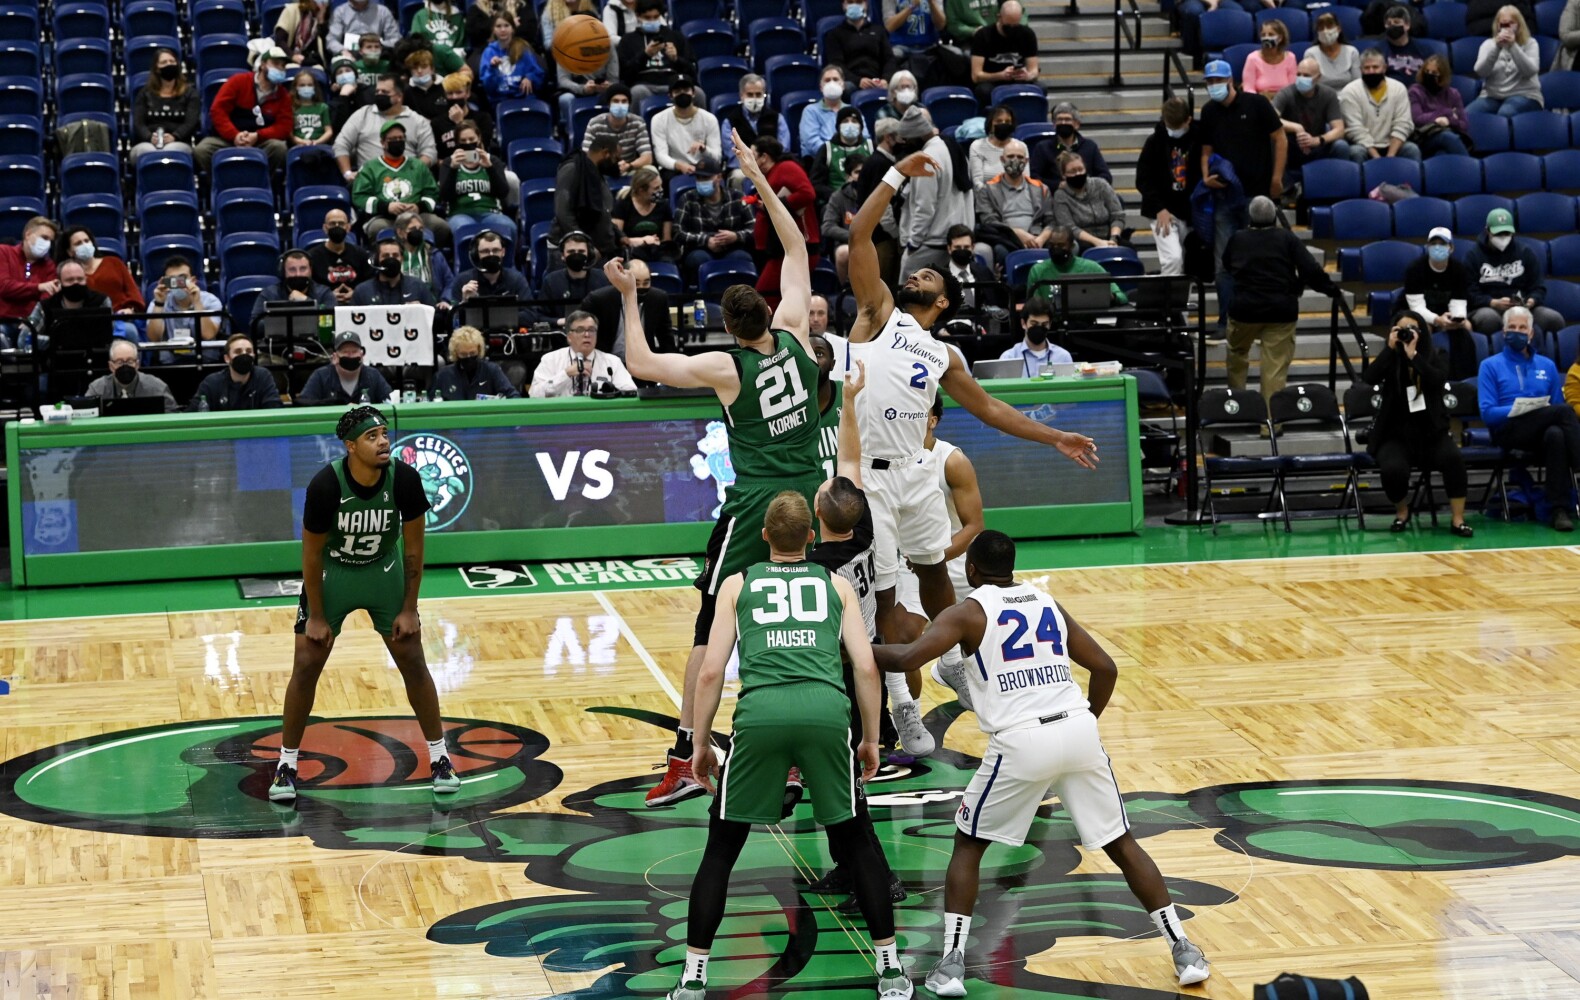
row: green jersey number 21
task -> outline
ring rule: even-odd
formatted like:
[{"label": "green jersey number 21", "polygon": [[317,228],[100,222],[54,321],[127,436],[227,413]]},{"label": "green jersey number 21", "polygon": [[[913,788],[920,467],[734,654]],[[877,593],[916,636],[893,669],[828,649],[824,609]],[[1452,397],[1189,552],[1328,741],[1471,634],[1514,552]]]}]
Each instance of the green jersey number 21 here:
[{"label": "green jersey number 21", "polygon": [[808,395],[793,357],[782,364],[765,370],[758,375],[755,384],[760,400],[761,413],[764,419],[771,419],[806,401]]},{"label": "green jersey number 21", "polygon": [[752,582],[750,590],[754,594],[761,594],[768,604],[767,608],[753,608],[753,618],[758,624],[769,625],[792,619],[798,622],[822,622],[828,618],[827,594],[823,580],[812,578],[803,578],[792,581],[773,579],[759,579]]}]

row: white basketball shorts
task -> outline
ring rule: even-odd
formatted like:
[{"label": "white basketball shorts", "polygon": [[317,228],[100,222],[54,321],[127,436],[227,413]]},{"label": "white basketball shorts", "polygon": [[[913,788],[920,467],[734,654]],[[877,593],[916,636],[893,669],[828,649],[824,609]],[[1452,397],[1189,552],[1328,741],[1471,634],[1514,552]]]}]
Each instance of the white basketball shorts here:
[{"label": "white basketball shorts", "polygon": [[897,463],[886,468],[876,468],[864,457],[863,485],[874,519],[875,586],[879,591],[896,587],[901,555],[923,566],[941,562],[952,536],[944,495],[939,484],[931,453],[923,451],[903,464]]}]

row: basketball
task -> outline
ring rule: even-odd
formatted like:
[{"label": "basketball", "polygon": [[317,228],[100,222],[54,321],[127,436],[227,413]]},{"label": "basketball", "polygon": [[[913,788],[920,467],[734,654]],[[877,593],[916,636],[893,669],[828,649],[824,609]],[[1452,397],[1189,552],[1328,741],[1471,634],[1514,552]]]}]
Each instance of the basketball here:
[{"label": "basketball", "polygon": [[608,31],[599,19],[584,13],[566,17],[556,29],[553,37],[552,52],[557,65],[574,74],[592,75],[602,70],[608,61],[611,49]]}]

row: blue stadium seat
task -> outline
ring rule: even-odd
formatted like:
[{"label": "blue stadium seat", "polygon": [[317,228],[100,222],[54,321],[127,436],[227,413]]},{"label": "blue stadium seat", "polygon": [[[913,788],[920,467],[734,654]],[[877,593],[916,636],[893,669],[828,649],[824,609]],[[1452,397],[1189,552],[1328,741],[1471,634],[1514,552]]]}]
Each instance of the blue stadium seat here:
[{"label": "blue stadium seat", "polygon": [[114,63],[110,42],[106,39],[79,38],[71,40],[56,46],[54,54],[54,65],[57,78],[84,73],[112,76]]},{"label": "blue stadium seat", "polygon": [[[1566,323],[1580,321],[1580,284],[1562,279],[1549,279],[1545,282],[1546,294],[1542,304],[1555,310],[1565,318]],[[1554,334],[1558,331],[1547,331]],[[1557,353],[1555,348],[1551,353]]]},{"label": "blue stadium seat", "polygon": [[1482,88],[1480,79],[1470,75],[1456,74],[1451,77],[1451,86],[1459,93],[1464,104],[1469,105],[1479,95]]},{"label": "blue stadium seat", "polygon": [[992,105],[1006,105],[1013,114],[1017,123],[1039,122],[1048,120],[1050,107],[1047,94],[1040,86],[1028,84],[1009,84],[995,87],[992,93]]},{"label": "blue stadium seat", "polygon": [[1580,326],[1571,325],[1559,330],[1555,338],[1557,345],[1557,361],[1560,371],[1567,371],[1580,357]]},{"label": "blue stadium seat", "polygon": [[270,189],[272,185],[270,169],[266,155],[257,148],[231,148],[216,151],[211,164],[212,190],[217,192],[231,188],[255,188]]},{"label": "blue stadium seat", "polygon": [[403,34],[410,34],[416,12],[423,8],[426,0],[399,0],[398,21]]},{"label": "blue stadium seat", "polygon": [[522,212],[528,230],[536,223],[554,220],[554,179],[545,180],[522,180],[521,187]]},{"label": "blue stadium seat", "polygon": [[1463,74],[1472,74],[1480,47],[1485,38],[1478,36],[1462,36],[1450,41],[1450,57],[1451,67],[1457,72]]},{"label": "blue stadium seat", "polygon": [[507,156],[509,167],[522,182],[531,179],[554,179],[560,162],[565,155],[560,141],[552,139],[523,139],[509,144]]},{"label": "blue stadium seat", "polygon": [[59,193],[63,199],[85,194],[96,194],[121,196],[121,163],[118,157],[111,153],[75,153],[64,157],[59,166]]},{"label": "blue stadium seat", "polygon": [[536,98],[527,97],[500,102],[496,112],[497,135],[499,144],[507,148],[514,142],[521,139],[544,139],[553,135],[553,118],[548,104]]},{"label": "blue stadium seat", "polygon": [[806,23],[815,24],[827,17],[835,16],[843,17],[843,0],[801,0],[800,5]]},{"label": "blue stadium seat", "polygon": [[1557,38],[1541,35],[1536,35],[1533,40],[1538,44],[1538,66],[1543,67],[1552,67],[1561,45]]},{"label": "blue stadium seat", "polygon": [[263,0],[258,4],[260,33],[265,36],[272,36],[274,30],[282,12],[290,4],[291,0]]},{"label": "blue stadium seat", "polygon": [[973,92],[967,87],[930,87],[921,93],[921,101],[931,114],[934,126],[940,129],[959,125],[969,118],[980,116],[981,112]]},{"label": "blue stadium seat", "polygon": [[202,237],[202,216],[195,192],[151,192],[138,198],[137,213],[144,239],[169,235],[187,235]]},{"label": "blue stadium seat", "polygon": [[1556,37],[1560,37],[1559,23],[1564,9],[1566,5],[1564,0],[1545,0],[1534,5],[1535,23],[1528,26],[1534,34]]},{"label": "blue stadium seat", "polygon": [[126,228],[121,199],[118,193],[96,194],[75,195],[61,199],[61,221],[64,226],[85,226],[95,233],[102,232],[112,234],[123,232]]},{"label": "blue stadium seat", "polygon": [[569,126],[571,131],[573,148],[580,149],[583,143],[587,127],[593,119],[604,110],[601,104],[601,98],[595,95],[572,98],[572,121]]},{"label": "blue stadium seat", "polygon": [[530,284],[536,290],[541,290],[543,277],[550,254],[548,243],[548,234],[552,231],[553,221],[543,221],[535,224],[529,228],[531,269]]},{"label": "blue stadium seat", "polygon": [[1385,203],[1367,198],[1359,198],[1338,202],[1332,206],[1331,215],[1334,237],[1347,242],[1369,242],[1388,239],[1393,235],[1391,207]]},{"label": "blue stadium seat", "polygon": [[1291,7],[1277,7],[1258,11],[1254,17],[1257,32],[1270,20],[1280,20],[1288,30],[1291,44],[1303,43],[1311,40],[1310,19],[1305,10]]},{"label": "blue stadium seat", "polygon": [[1482,161],[1485,192],[1506,194],[1525,191],[1539,191],[1543,189],[1543,172],[1541,158],[1526,152],[1504,152],[1490,155]]},{"label": "blue stadium seat", "polygon": [[1490,194],[1466,195],[1455,202],[1455,234],[1474,239],[1484,229],[1487,215],[1494,209],[1501,208],[1513,211],[1514,207],[1513,201],[1506,197]]},{"label": "blue stadium seat", "polygon": [[43,93],[40,81],[33,78],[18,76],[2,76],[0,80],[0,115],[22,115],[41,116],[43,112]]},{"label": "blue stadium seat", "polygon": [[708,100],[708,110],[723,122],[727,114],[732,113],[741,107],[741,101],[737,93],[730,93],[721,95],[710,96]]},{"label": "blue stadium seat", "polygon": [[754,285],[758,276],[755,266],[750,261],[736,260],[705,261],[699,268],[697,279],[699,294],[706,298],[718,299],[728,287],[739,284]]},{"label": "blue stadium seat", "polygon": [[738,83],[741,76],[752,71],[750,64],[738,57],[715,56],[697,59],[697,84],[708,94],[718,94],[738,91]]},{"label": "blue stadium seat", "polygon": [[36,216],[48,215],[44,201],[40,199],[18,197],[0,200],[0,241],[8,244],[18,242],[28,220]]},{"label": "blue stadium seat", "polygon": [[24,42],[38,45],[41,35],[38,15],[35,8],[27,6],[9,6],[0,9],[0,40]]},{"label": "blue stadium seat", "polygon": [[1424,239],[1433,227],[1453,228],[1453,207],[1451,202],[1437,197],[1418,197],[1397,202],[1392,206],[1394,234],[1400,238]]},{"label": "blue stadium seat", "polygon": [[669,5],[670,22],[674,24],[683,24],[693,20],[723,18],[724,14],[723,4],[718,0],[673,0]]},{"label": "blue stadium seat", "polygon": [[216,190],[213,195],[213,210],[217,234],[220,238],[235,233],[278,233],[278,223],[275,211],[275,199],[271,189],[231,187],[223,190]]},{"label": "blue stadium seat", "polygon": [[1484,155],[1511,149],[1511,131],[1508,118],[1499,115],[1468,112],[1467,117],[1469,132],[1477,152]]},{"label": "blue stadium seat", "polygon": [[253,312],[258,295],[261,291],[274,283],[276,276],[272,273],[253,275],[228,279],[225,284],[223,300],[227,312],[233,320],[232,332],[248,332],[247,327]]},{"label": "blue stadium seat", "polygon": [[212,35],[236,34],[250,37],[252,33],[246,7],[242,0],[196,0],[191,6],[191,18],[194,39]]},{"label": "blue stadium seat", "polygon": [[1050,121],[1025,122],[1017,125],[1014,135],[1016,139],[1026,144],[1029,153],[1043,142],[1048,141],[1057,137],[1056,126]]},{"label": "blue stadium seat", "polygon": [[1572,279],[1580,278],[1580,234],[1571,233],[1557,237],[1549,241],[1548,248],[1550,260],[1550,275]]},{"label": "blue stadium seat", "polygon": [[785,118],[792,140],[792,145],[799,146],[799,124],[805,109],[821,100],[820,92],[813,90],[791,91],[779,97],[779,111]]},{"label": "blue stadium seat", "polygon": [[[766,59],[764,74],[768,93],[776,97],[800,90],[817,90],[820,84],[821,70],[817,60],[802,54],[776,55]],[[738,93],[738,89],[732,89],[731,94]]]},{"label": "blue stadium seat", "polygon": [[63,116],[87,113],[99,113],[114,116],[116,112],[115,86],[110,76],[94,74],[77,74],[57,78],[56,105],[57,114]]},{"label": "blue stadium seat", "polygon": [[1427,36],[1449,42],[1463,37],[1467,34],[1466,21],[1468,8],[1466,4],[1443,0],[1420,9],[1427,22]]},{"label": "blue stadium seat", "polygon": [[196,190],[195,167],[190,153],[167,150],[144,154],[138,161],[135,170],[135,185],[139,194],[170,190],[179,191]]},{"label": "blue stadium seat", "polygon": [[1439,155],[1427,159],[1423,166],[1423,183],[1426,194],[1441,198],[1460,195],[1481,193],[1484,187],[1482,162],[1471,156]]},{"label": "blue stadium seat", "polygon": [[819,18],[814,21],[804,21],[812,26],[812,38],[816,41],[818,54],[820,58],[829,50],[827,40],[829,33],[846,20],[841,13],[830,16]]},{"label": "blue stadium seat", "polygon": [[227,282],[240,278],[254,276],[267,276],[271,278],[278,273],[280,266],[279,259],[282,249],[277,235],[271,232],[238,232],[221,238],[218,243],[218,249],[222,279]]},{"label": "blue stadium seat", "polygon": [[669,201],[672,214],[678,214],[681,198],[687,192],[695,189],[696,182],[694,177],[690,175],[678,175],[670,181]]},{"label": "blue stadium seat", "polygon": [[1521,196],[1515,200],[1516,225],[1521,233],[1539,233],[1574,234],[1576,221],[1576,200],[1572,195],[1538,191]]},{"label": "blue stadium seat", "polygon": [[1390,240],[1362,246],[1359,253],[1360,280],[1368,284],[1398,285],[1402,283],[1405,270],[1423,254],[1423,247],[1417,244]]},{"label": "blue stadium seat", "polygon": [[1361,181],[1362,174],[1359,165],[1348,160],[1329,158],[1306,164],[1302,167],[1303,196],[1308,202],[1321,204],[1334,202],[1349,198],[1355,198],[1364,196]]},{"label": "blue stadium seat", "polygon": [[748,25],[767,18],[785,18],[789,16],[790,4],[785,0],[734,0],[733,5],[736,19],[739,24]]},{"label": "blue stadium seat", "polygon": [[758,73],[764,73],[767,58],[777,55],[793,54],[800,55],[806,53],[808,46],[804,30],[798,22],[784,16],[771,16],[749,21],[748,42],[754,67]]},{"label": "blue stadium seat", "polygon": [[43,126],[40,117],[29,115],[0,115],[0,148],[10,153],[43,156]]},{"label": "blue stadium seat", "polygon": [[1420,162],[1399,157],[1381,157],[1367,161],[1362,166],[1362,186],[1367,192],[1384,183],[1410,187],[1414,192],[1421,193],[1423,188]]},{"label": "blue stadium seat", "polygon": [[31,78],[42,76],[42,56],[38,41],[0,40],[0,66],[5,67],[8,73]]},{"label": "blue stadium seat", "polygon": [[322,229],[323,221],[329,211],[338,208],[351,214],[351,203],[349,193],[344,187],[336,185],[314,185],[300,188],[294,193],[292,207],[295,235],[294,243],[299,243],[305,233]]},{"label": "blue stadium seat", "polygon": [[1048,259],[1047,251],[1038,249],[1013,250],[1006,258],[1004,268],[1007,283],[1016,290],[1025,288],[1030,269],[1037,263]]},{"label": "blue stadium seat", "polygon": [[0,199],[21,198],[42,200],[46,193],[44,163],[41,157],[24,154],[0,155]]},{"label": "blue stadium seat", "polygon": [[1222,7],[1202,14],[1200,18],[1200,37],[1203,50],[1207,52],[1219,52],[1233,45],[1245,43],[1256,44],[1255,23],[1252,15],[1237,7]]},{"label": "blue stadium seat", "polygon": [[651,277],[652,287],[661,289],[668,294],[672,302],[680,301],[686,294],[686,286],[679,269],[675,264],[661,261],[653,261],[648,264]]},{"label": "blue stadium seat", "polygon": [[651,132],[651,120],[661,111],[671,106],[670,100],[666,94],[654,94],[642,100],[638,112]]},{"label": "blue stadium seat", "polygon": [[[180,35],[181,24],[175,4],[167,0],[134,0],[123,7],[121,21],[123,37],[128,38],[151,35]],[[238,29],[239,33],[246,33],[244,29]]]},{"label": "blue stadium seat", "polygon": [[55,6],[52,18],[55,42],[79,38],[110,38],[109,8],[97,3],[66,3]]},{"label": "blue stadium seat", "polygon": [[1254,42],[1247,42],[1229,46],[1224,49],[1220,56],[1230,64],[1234,80],[1237,85],[1243,80],[1243,72],[1245,62],[1251,53],[1259,51],[1260,45]]},{"label": "blue stadium seat", "polygon": [[197,71],[200,77],[207,73],[225,69],[231,73],[243,72],[249,69],[247,58],[247,39],[245,35],[206,35],[194,40],[194,51]]},{"label": "blue stadium seat", "polygon": [[1533,254],[1545,274],[1550,269],[1548,245],[1545,240],[1534,236],[1522,235],[1515,235],[1514,240],[1515,244]]},{"label": "blue stadium seat", "polygon": [[[1517,115],[1512,120],[1512,147],[1517,150],[1543,153],[1555,150],[1569,148],[1571,144],[1569,116],[1555,114],[1549,111],[1535,111]],[[1576,78],[1580,78],[1580,73],[1575,73]]]},{"label": "blue stadium seat", "polygon": [[147,73],[152,71],[157,49],[168,48],[178,53],[183,51],[179,38],[172,36],[156,36],[131,37],[125,42],[123,54],[128,74]]},{"label": "blue stadium seat", "polygon": [[685,23],[680,29],[690,45],[696,59],[711,56],[731,56],[735,54],[737,42],[733,26],[727,21],[720,19],[702,19]]},{"label": "blue stadium seat", "polygon": [[285,166],[285,198],[287,202],[293,201],[302,189],[320,185],[340,186],[344,191],[344,183],[335,158],[322,146],[305,146],[288,149]]}]

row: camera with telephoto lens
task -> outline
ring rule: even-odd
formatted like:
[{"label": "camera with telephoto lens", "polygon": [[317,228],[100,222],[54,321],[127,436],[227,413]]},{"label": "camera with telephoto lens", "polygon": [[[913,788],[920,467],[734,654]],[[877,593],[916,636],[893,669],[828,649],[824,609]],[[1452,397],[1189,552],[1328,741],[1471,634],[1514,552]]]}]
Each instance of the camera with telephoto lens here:
[{"label": "camera with telephoto lens", "polygon": [[1397,342],[1401,345],[1406,345],[1410,343],[1415,339],[1416,333],[1416,328],[1412,326],[1409,327],[1401,326],[1395,328],[1394,332],[1396,336]]}]

